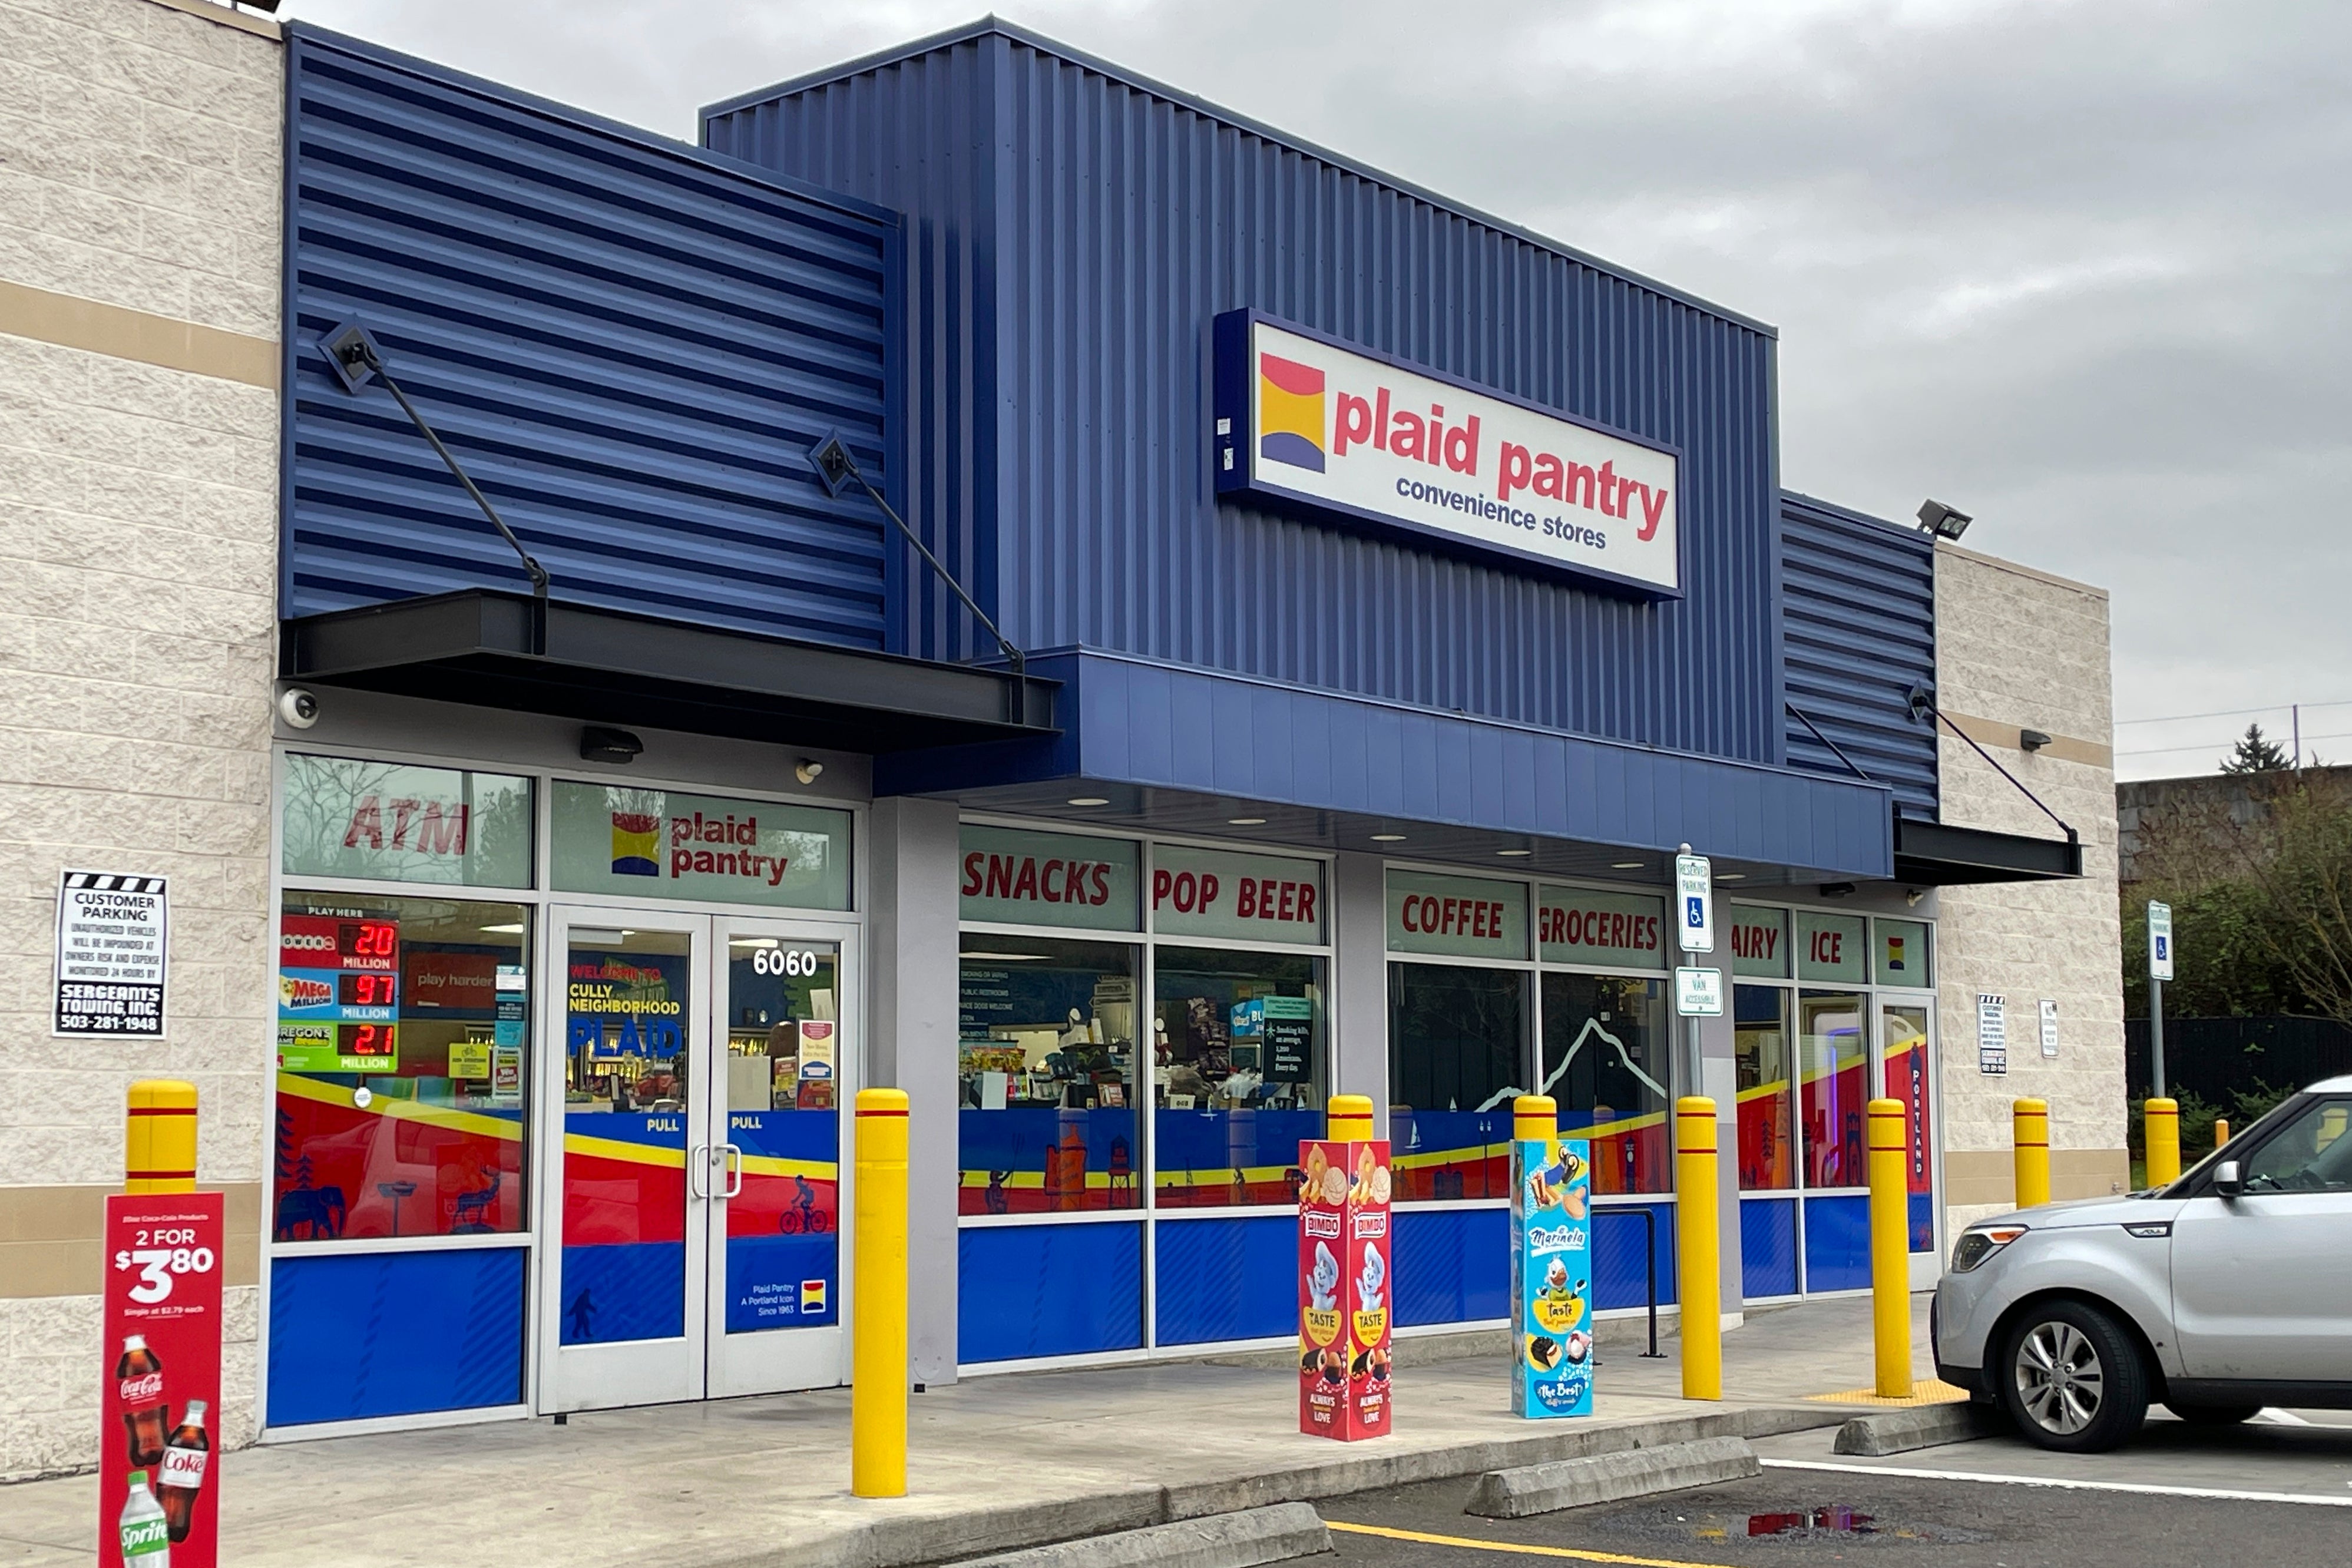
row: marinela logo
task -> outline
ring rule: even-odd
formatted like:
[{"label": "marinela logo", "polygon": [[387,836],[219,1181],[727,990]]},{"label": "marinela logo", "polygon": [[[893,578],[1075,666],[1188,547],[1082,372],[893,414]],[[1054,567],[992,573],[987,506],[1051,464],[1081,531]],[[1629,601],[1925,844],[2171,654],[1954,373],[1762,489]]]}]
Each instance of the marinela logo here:
[{"label": "marinela logo", "polygon": [[663,818],[657,814],[615,811],[611,814],[612,872],[618,876],[659,877]]},{"label": "marinela logo", "polygon": [[1318,472],[1325,471],[1325,371],[1263,352],[1259,354],[1259,410],[1260,456],[1265,459]]}]

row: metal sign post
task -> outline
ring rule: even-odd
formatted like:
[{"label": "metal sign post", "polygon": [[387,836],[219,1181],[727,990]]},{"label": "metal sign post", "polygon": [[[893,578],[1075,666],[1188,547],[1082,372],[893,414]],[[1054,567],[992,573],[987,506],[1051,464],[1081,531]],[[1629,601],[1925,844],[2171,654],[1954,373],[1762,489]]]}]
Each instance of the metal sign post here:
[{"label": "metal sign post", "polygon": [[2172,911],[2168,904],[2150,900],[2147,910],[2149,966],[2150,1040],[2152,1094],[2158,1099],[2168,1095],[2163,1038],[2162,991],[2164,983],[2175,977],[2175,953],[2172,937]]},{"label": "metal sign post", "polygon": [[[1714,946],[1711,859],[1691,852],[1690,844],[1680,845],[1675,864],[1675,918],[1680,949],[1686,956],[1711,952]],[[1689,1092],[1697,1092],[1703,1084],[1704,1056],[1697,1012],[1679,1005],[1682,993],[1681,974],[1698,971],[1678,971],[1678,1013],[1692,1019],[1685,1030],[1685,1072],[1684,1081]]]}]

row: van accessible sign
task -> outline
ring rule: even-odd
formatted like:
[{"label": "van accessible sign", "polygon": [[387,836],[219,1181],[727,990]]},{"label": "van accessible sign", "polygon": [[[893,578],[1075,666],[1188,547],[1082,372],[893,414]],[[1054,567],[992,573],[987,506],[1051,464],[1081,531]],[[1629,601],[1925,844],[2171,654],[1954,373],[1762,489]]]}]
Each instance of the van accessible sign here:
[{"label": "van accessible sign", "polygon": [[1233,311],[1216,318],[1216,477],[1220,492],[1244,490],[1292,500],[1669,596],[1679,595],[1678,458],[1671,449],[1601,430],[1551,411],[1357,351],[1247,311]]}]

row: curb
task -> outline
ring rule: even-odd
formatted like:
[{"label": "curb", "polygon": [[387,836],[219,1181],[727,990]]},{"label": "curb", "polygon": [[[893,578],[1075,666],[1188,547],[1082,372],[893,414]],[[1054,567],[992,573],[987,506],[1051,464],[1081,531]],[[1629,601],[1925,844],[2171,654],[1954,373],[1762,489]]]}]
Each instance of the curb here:
[{"label": "curb", "polygon": [[1881,1457],[1990,1436],[2009,1428],[2009,1423],[1996,1408],[1969,1401],[1874,1413],[1853,1417],[1841,1426],[1832,1450],[1837,1455]]},{"label": "curb", "polygon": [[1055,1502],[1024,1502],[946,1514],[889,1517],[812,1541],[770,1541],[736,1553],[700,1552],[673,1560],[646,1559],[646,1568],[909,1568],[1261,1509],[1488,1471],[1725,1436],[1754,1438],[1840,1425],[1851,1411],[1814,1405],[1746,1407],[1596,1427],[1577,1427],[1563,1422],[1530,1422],[1536,1432],[1415,1451],[1380,1451],[1377,1444],[1325,1446],[1351,1450],[1328,1458],[1242,1477],[1164,1487],[1139,1485]]},{"label": "curb", "polygon": [[1465,1511],[1486,1518],[1515,1519],[1673,1490],[1706,1486],[1761,1475],[1762,1468],[1755,1449],[1743,1436],[1717,1437],[1489,1472],[1483,1476]]},{"label": "curb", "polygon": [[1308,1503],[1296,1502],[1029,1548],[961,1562],[957,1568],[1125,1568],[1147,1564],[1171,1568],[1255,1568],[1332,1551],[1325,1522]]}]

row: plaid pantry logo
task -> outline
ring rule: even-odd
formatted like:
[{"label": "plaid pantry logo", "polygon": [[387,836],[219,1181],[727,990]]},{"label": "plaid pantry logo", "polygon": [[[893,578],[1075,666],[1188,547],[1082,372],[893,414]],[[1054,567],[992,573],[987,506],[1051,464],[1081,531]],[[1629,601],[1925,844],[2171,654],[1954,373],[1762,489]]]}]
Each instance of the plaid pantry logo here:
[{"label": "plaid pantry logo", "polygon": [[1325,371],[1267,353],[1258,355],[1260,456],[1265,459],[1321,473],[1326,469]]}]

